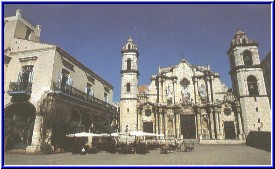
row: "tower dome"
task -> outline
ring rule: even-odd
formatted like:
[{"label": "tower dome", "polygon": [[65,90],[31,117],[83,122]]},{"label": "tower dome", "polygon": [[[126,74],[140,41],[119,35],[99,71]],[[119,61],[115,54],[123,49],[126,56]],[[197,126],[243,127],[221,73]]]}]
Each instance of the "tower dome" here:
[{"label": "tower dome", "polygon": [[138,51],[137,46],[134,42],[131,36],[130,36],[128,40],[127,41],[127,42],[123,47],[121,52],[122,54],[126,52],[133,52],[137,53],[138,56]]}]

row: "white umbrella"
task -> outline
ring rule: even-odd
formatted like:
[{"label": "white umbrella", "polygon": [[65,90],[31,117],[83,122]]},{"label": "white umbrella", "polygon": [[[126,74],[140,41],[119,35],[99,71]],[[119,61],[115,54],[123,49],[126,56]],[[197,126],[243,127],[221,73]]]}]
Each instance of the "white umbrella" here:
[{"label": "white umbrella", "polygon": [[109,137],[111,135],[106,133],[101,133],[100,136],[103,137]]},{"label": "white umbrella", "polygon": [[127,135],[129,134],[125,132],[122,132],[118,133],[118,135]]},{"label": "white umbrella", "polygon": [[155,136],[164,137],[164,134],[155,134]]},{"label": "white umbrella", "polygon": [[110,136],[117,137],[119,136],[119,133],[111,133]]},{"label": "white umbrella", "polygon": [[142,131],[132,131],[132,133],[131,131],[129,135],[132,136],[145,136],[149,135],[149,134]]},{"label": "white umbrella", "polygon": [[65,136],[70,137],[98,137],[101,135],[93,133],[82,132],[80,133],[68,134]]}]

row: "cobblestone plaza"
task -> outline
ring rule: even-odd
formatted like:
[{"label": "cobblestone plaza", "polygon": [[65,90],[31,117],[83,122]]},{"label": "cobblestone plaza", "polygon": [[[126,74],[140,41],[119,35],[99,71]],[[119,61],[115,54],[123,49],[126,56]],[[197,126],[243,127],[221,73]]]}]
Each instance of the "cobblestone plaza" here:
[{"label": "cobblestone plaza", "polygon": [[195,152],[177,152],[166,154],[160,154],[160,150],[153,150],[148,154],[144,155],[138,154],[126,154],[128,155],[110,154],[105,152],[101,152],[96,154],[78,155],[72,155],[72,153],[62,153],[47,155],[26,155],[23,153],[19,154],[19,153],[6,152],[4,158],[5,165],[212,165],[271,165],[272,154],[266,151],[250,147],[243,145],[195,145]]}]

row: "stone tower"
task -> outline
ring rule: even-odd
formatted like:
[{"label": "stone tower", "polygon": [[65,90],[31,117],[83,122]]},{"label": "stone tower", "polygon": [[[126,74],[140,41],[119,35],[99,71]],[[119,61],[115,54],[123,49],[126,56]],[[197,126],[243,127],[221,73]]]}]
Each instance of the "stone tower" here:
[{"label": "stone tower", "polygon": [[127,132],[137,130],[137,115],[138,83],[138,78],[139,74],[138,67],[138,57],[139,53],[138,52],[137,45],[135,44],[130,36],[127,42],[123,47],[122,52],[121,50],[122,56],[122,60],[121,81],[121,89],[120,110],[120,123],[121,121],[120,127],[120,131],[123,132]]},{"label": "stone tower", "polygon": [[269,105],[269,100],[267,96],[263,74],[262,67],[261,69],[259,55],[257,46],[258,46],[257,42],[248,39],[245,33],[239,30],[231,42],[231,46],[227,53],[229,57],[230,63],[230,72],[234,94],[235,94],[240,102],[241,106],[243,125],[244,130],[246,137],[250,131],[271,131],[271,113]]}]

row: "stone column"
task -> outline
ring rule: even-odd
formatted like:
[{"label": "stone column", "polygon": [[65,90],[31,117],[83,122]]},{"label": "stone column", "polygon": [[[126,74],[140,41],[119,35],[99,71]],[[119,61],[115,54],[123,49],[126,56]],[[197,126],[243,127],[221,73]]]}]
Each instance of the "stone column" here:
[{"label": "stone column", "polygon": [[178,117],[177,120],[178,118],[177,122],[178,120],[177,125],[177,134],[178,132],[177,138],[180,138],[181,133],[180,128],[180,114],[178,112],[177,117]]},{"label": "stone column", "polygon": [[166,112],[163,112],[163,125],[164,133],[163,133],[166,138],[167,136],[167,132],[166,129],[167,131],[166,125],[166,121],[167,117],[166,116]]},{"label": "stone column", "polygon": [[207,92],[208,103],[209,101],[209,104],[212,100],[211,97],[211,90],[210,81],[209,83],[210,78],[207,78],[206,81],[207,85],[206,83],[207,90],[206,88]]},{"label": "stone column", "polygon": [[218,116],[218,112],[216,107],[214,107],[215,111],[214,110],[215,114],[215,118],[214,116],[215,124],[216,132],[217,132],[215,136],[216,138],[214,139],[219,139],[219,125]]},{"label": "stone column", "polygon": [[197,105],[200,104],[201,100],[198,89],[199,89],[199,85],[197,77],[196,80],[196,86],[195,84],[196,88],[196,102],[195,102]]},{"label": "stone column", "polygon": [[173,112],[174,110],[173,114],[174,112],[174,126],[173,129],[174,127],[173,134],[174,132],[174,137],[177,137],[177,114],[174,108]]},{"label": "stone column", "polygon": [[136,127],[137,132],[139,129],[139,113],[140,109],[138,108],[136,112],[137,112],[137,113],[136,117],[137,115]]},{"label": "stone column", "polygon": [[163,115],[161,114],[163,114],[162,110],[159,109],[159,114],[160,120],[159,118],[160,128],[160,134],[163,134]]},{"label": "stone column", "polygon": [[176,87],[175,82],[176,84],[176,79],[173,79],[173,102],[175,105],[176,101]]},{"label": "stone column", "polygon": [[203,138],[201,137],[202,131],[202,120],[201,109],[198,107],[196,109],[198,117],[199,115],[198,122],[198,131],[199,139]]},{"label": "stone column", "polygon": [[141,109],[139,115],[140,116],[139,121],[140,124],[139,125],[140,131],[143,131],[143,126],[142,122],[143,118],[142,111]]},{"label": "stone column", "polygon": [[216,123],[217,135],[217,139],[221,140],[222,139],[221,134],[221,128],[220,113],[220,108],[218,107],[216,107],[215,114],[216,112],[215,116],[216,114]]},{"label": "stone column", "polygon": [[201,132],[201,128],[200,130],[201,126],[201,116],[199,112],[196,112],[196,139],[200,139]]},{"label": "stone column", "polygon": [[152,133],[156,133],[154,134],[158,133],[159,128],[158,123],[159,125],[158,120],[159,120],[158,116],[158,112],[156,111],[154,111],[155,115],[155,131]]},{"label": "stone column", "polygon": [[199,98],[198,92],[198,88],[197,84],[198,86],[197,82],[197,78],[193,78],[194,89],[194,93],[195,101],[194,99],[195,103],[195,105],[198,101],[198,96]]},{"label": "stone column", "polygon": [[31,154],[38,153],[40,152],[41,134],[41,129],[43,121],[43,116],[42,118],[41,114],[36,114],[36,116],[34,126],[32,138],[32,142],[31,145],[26,148],[26,152]]},{"label": "stone column", "polygon": [[244,133],[242,123],[241,115],[241,111],[239,110],[241,110],[239,105],[236,106],[237,115],[239,131],[240,132],[238,137],[240,138],[238,139],[244,139]]},{"label": "stone column", "polygon": [[214,127],[214,119],[215,121],[213,114],[213,110],[210,106],[209,110],[210,120],[210,125],[211,123],[210,128],[211,135],[210,139],[214,139],[215,138]]},{"label": "stone column", "polygon": [[161,85],[161,103],[165,102],[164,101],[164,91],[163,82],[164,82],[162,78],[160,79]]}]

